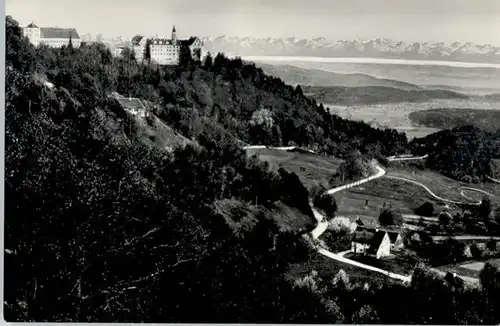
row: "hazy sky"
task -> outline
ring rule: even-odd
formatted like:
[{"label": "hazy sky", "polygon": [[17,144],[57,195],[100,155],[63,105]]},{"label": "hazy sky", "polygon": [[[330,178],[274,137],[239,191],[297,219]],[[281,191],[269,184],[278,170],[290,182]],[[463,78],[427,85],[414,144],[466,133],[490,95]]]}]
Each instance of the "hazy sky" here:
[{"label": "hazy sky", "polygon": [[193,35],[204,36],[218,36],[223,34],[232,36],[277,37],[289,36],[304,37],[323,37],[334,39],[349,39],[390,38],[406,41],[451,42],[455,41],[496,44],[500,46],[500,0],[6,0],[6,13],[11,15],[23,25],[28,24],[32,20],[40,26],[76,27],[80,33],[101,33],[105,36],[123,36],[130,37],[136,34],[151,35],[169,35],[174,22],[180,37]]}]

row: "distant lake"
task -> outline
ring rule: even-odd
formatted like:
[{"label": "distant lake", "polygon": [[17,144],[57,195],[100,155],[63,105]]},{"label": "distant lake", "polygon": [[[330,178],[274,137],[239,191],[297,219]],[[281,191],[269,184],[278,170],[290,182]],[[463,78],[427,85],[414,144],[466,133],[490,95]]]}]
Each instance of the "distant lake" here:
[{"label": "distant lake", "polygon": [[474,63],[439,61],[409,60],[389,59],[357,58],[334,58],[300,57],[262,56],[248,56],[241,59],[248,61],[261,62],[276,65],[290,65],[306,69],[314,69],[345,74],[353,74],[357,73],[364,74],[379,78],[393,79],[418,85],[442,85],[459,88],[481,90],[485,93],[500,92],[500,64]]},{"label": "distant lake", "polygon": [[281,62],[288,61],[286,62],[294,61],[305,62],[328,63],[346,63],[369,64],[413,65],[434,66],[445,66],[463,68],[489,68],[500,69],[500,64],[490,63],[459,62],[451,61],[414,60],[394,59],[370,58],[343,58],[321,57],[311,57],[289,56],[242,56],[241,59],[249,61],[266,61]]}]

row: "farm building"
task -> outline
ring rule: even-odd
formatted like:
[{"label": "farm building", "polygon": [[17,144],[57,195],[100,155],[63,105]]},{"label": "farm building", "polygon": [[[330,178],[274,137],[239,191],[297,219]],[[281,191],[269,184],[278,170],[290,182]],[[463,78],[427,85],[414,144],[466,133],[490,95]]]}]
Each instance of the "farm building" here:
[{"label": "farm building", "polygon": [[403,249],[404,248],[404,244],[403,239],[400,233],[396,232],[388,232],[388,234],[391,244],[391,251],[399,251]]},{"label": "farm building", "polygon": [[391,242],[388,233],[384,231],[380,230],[368,231],[370,230],[364,230],[355,232],[352,242],[352,253],[361,253],[367,255],[372,256],[378,259],[382,257],[389,256],[391,249]]},{"label": "farm building", "polygon": [[364,222],[361,220],[362,219],[358,217],[354,222],[358,227],[360,226],[364,226]]},{"label": "farm building", "polygon": [[418,232],[414,232],[411,236],[410,239],[411,241],[420,242],[421,240],[420,234]]}]

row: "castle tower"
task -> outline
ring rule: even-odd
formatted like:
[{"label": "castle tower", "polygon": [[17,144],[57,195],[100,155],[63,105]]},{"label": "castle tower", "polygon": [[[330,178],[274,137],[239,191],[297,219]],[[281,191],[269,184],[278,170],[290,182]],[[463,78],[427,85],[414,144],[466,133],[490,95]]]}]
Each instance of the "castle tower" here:
[{"label": "castle tower", "polygon": [[172,44],[175,45],[177,44],[177,40],[176,31],[175,25],[174,24],[172,31],[172,35],[171,40],[172,38]]}]

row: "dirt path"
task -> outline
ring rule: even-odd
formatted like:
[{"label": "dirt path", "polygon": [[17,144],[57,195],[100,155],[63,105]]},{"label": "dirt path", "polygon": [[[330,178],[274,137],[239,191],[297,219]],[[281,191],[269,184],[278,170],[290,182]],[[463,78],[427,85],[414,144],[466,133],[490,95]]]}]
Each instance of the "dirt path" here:
[{"label": "dirt path", "polygon": [[479,192],[488,196],[495,196],[495,195],[483,190],[475,188],[467,187],[461,187],[459,188],[471,191]]},{"label": "dirt path", "polygon": [[381,177],[385,175],[386,173],[387,172],[376,163],[372,163],[372,165],[377,171],[377,173],[371,176],[361,180],[348,184],[331,189],[326,192],[327,194],[331,195],[337,192],[351,188],[355,187]]},{"label": "dirt path", "polygon": [[464,202],[460,202],[447,199],[441,197],[432,192],[428,187],[421,183],[417,181],[409,179],[402,177],[394,176],[390,175],[386,175],[385,177],[391,179],[403,181],[415,184],[423,188],[424,189],[434,198],[441,201],[456,204],[464,204],[479,205],[481,201],[474,203]]},{"label": "dirt path", "polygon": [[487,177],[488,179],[496,183],[500,183],[500,180],[489,177]]},{"label": "dirt path", "polygon": [[448,238],[452,238],[456,240],[480,240],[487,241],[491,239],[498,240],[500,240],[500,237],[486,236],[463,235],[462,235],[460,236],[432,236],[433,241],[443,241]]},{"label": "dirt path", "polygon": [[395,156],[387,157],[387,160],[392,162],[403,161],[420,160],[425,159],[429,156],[428,155],[427,153],[426,155],[418,157],[412,156],[403,157],[399,157]]},{"label": "dirt path", "polygon": [[370,265],[363,264],[353,260],[344,257],[345,254],[350,251],[338,253],[336,254],[326,250],[326,249],[321,248],[317,251],[321,254],[329,258],[333,259],[337,261],[368,270],[382,274],[394,279],[397,279],[406,283],[411,283],[411,276],[407,276],[393,273],[385,270],[374,267]]}]

